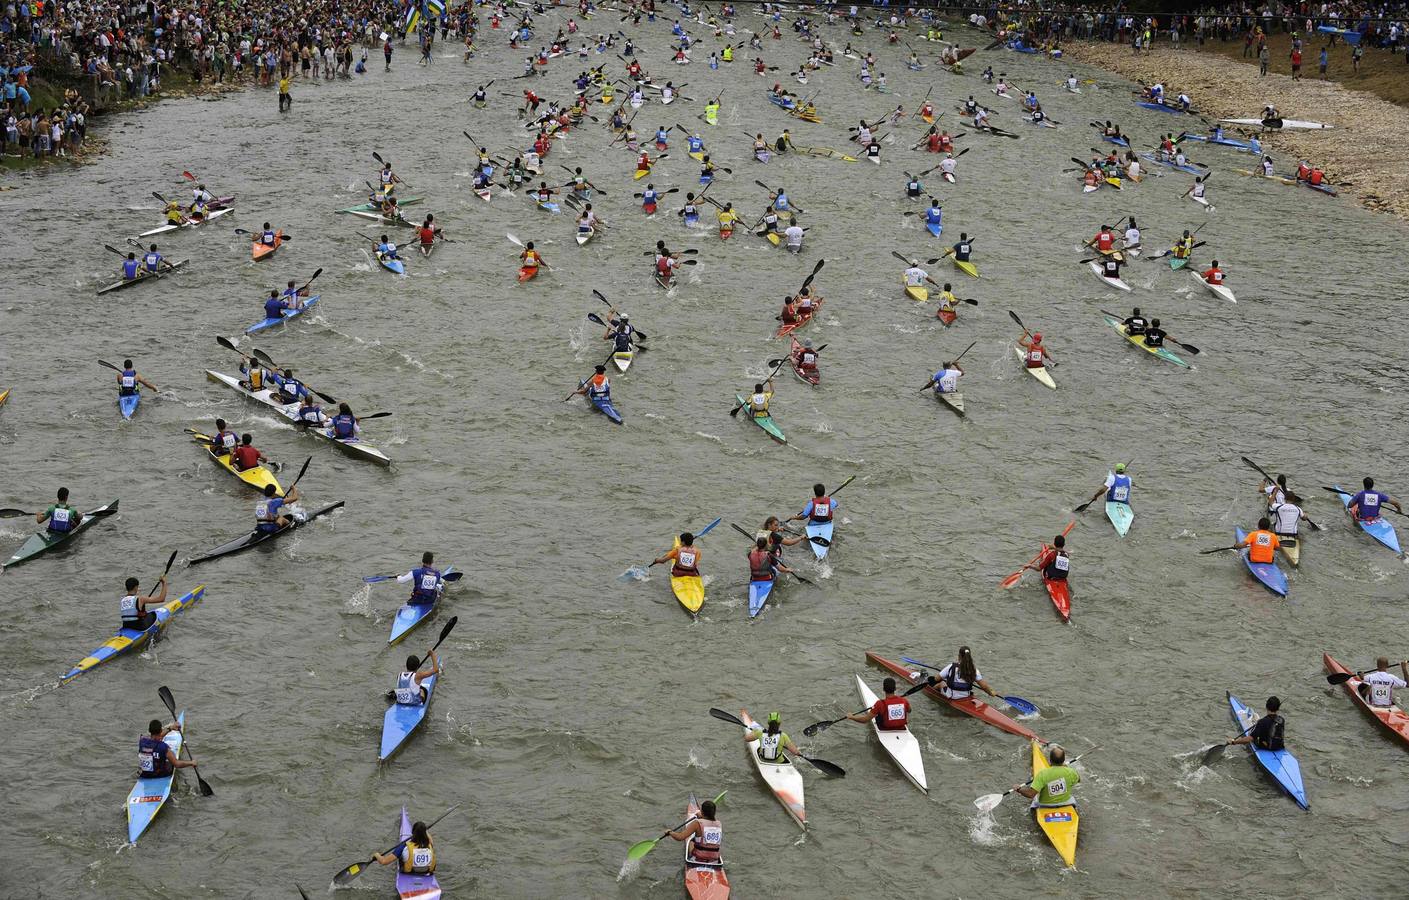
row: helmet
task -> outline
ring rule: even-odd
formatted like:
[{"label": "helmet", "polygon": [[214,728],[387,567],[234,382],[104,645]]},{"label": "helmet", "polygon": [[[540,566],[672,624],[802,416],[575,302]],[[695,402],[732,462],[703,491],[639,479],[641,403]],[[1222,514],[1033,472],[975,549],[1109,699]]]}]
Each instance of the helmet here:
[{"label": "helmet", "polygon": [[1042,341],[1042,334],[1039,332],[1034,332],[1032,335],[1034,341]]},{"label": "helmet", "polygon": [[781,722],[781,717],[779,712],[774,711],[769,714],[767,722],[771,723],[776,722]]},{"label": "helmet", "polygon": [[625,323],[629,321],[629,316],[625,314],[621,314],[619,321]]},{"label": "helmet", "polygon": [[802,342],[802,346],[807,349],[811,349],[812,345],[812,341],[809,339],[804,339]]},{"label": "helmet", "polygon": [[919,259],[911,259],[909,264],[913,267],[919,267]]},{"label": "helmet", "polygon": [[1125,463],[1118,463],[1115,467],[1115,471],[1117,474],[1124,473],[1126,468]]}]

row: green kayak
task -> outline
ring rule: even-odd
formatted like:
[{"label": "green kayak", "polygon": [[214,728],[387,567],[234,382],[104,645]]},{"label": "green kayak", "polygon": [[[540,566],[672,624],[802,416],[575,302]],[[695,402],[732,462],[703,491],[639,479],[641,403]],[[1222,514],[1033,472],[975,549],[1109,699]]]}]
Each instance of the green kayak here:
[{"label": "green kayak", "polygon": [[1122,322],[1111,316],[1102,314],[1106,324],[1115,330],[1136,346],[1160,358],[1185,368],[1191,368],[1190,364],[1164,347],[1151,347],[1146,345],[1140,335],[1133,336],[1127,333],[1125,326]]},{"label": "green kayak", "polygon": [[735,395],[739,404],[745,406],[745,412],[749,413],[749,418],[773,438],[780,443],[786,444],[786,438],[783,433],[777,426],[771,416],[767,415],[760,417],[752,415],[752,411],[747,408],[747,400],[741,395]]},{"label": "green kayak", "polygon": [[[374,212],[379,212],[381,207],[368,203],[364,203],[359,205],[339,210],[336,212],[343,213]],[[398,198],[398,205],[403,207],[420,202],[424,198],[414,197]]]},{"label": "green kayak", "polygon": [[1189,257],[1179,258],[1181,257],[1170,256],[1168,260],[1170,269],[1173,270],[1178,270],[1185,267],[1189,261]]},{"label": "green kayak", "polygon": [[119,500],[114,500],[109,504],[86,513],[78,525],[66,533],[54,534],[47,531],[39,532],[28,538],[25,542],[10,558],[0,565],[0,571],[20,564],[66,543],[91,526],[117,510]]}]

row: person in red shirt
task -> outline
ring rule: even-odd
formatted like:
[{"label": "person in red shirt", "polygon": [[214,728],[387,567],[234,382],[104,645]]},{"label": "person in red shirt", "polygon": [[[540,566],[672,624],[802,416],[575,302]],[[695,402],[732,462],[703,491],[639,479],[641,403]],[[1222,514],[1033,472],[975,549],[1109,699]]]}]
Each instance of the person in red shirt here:
[{"label": "person in red shirt", "polygon": [[1114,249],[1115,235],[1109,225],[1103,225],[1097,235],[1088,242],[1088,246],[1093,246],[1101,252],[1108,252]]},{"label": "person in red shirt", "polygon": [[1223,285],[1224,273],[1219,267],[1219,261],[1214,259],[1209,269],[1200,274],[1207,283],[1217,285]]},{"label": "person in red shirt", "polygon": [[643,150],[638,160],[637,166],[637,170],[649,172],[651,169],[653,164],[647,152]]},{"label": "person in red shirt", "polygon": [[1055,365],[1043,343],[1041,333],[1037,332],[1019,339],[1018,344],[1025,349],[1025,365],[1029,368],[1040,368],[1050,364]]},{"label": "person in red shirt", "polygon": [[850,715],[846,718],[859,722],[869,722],[874,719],[878,728],[883,731],[894,731],[905,730],[908,725],[909,702],[905,697],[896,695],[896,680],[892,677],[886,677],[882,685],[885,696],[881,698],[867,711]]},{"label": "person in red shirt", "polygon": [[418,230],[418,237],[423,248],[429,247],[433,246],[437,239],[440,237],[441,229],[433,224],[433,216],[428,214]]},{"label": "person in red shirt", "polygon": [[252,446],[252,434],[246,433],[241,436],[241,444],[232,452],[231,463],[238,471],[246,471],[257,467],[268,459],[262,453]]}]

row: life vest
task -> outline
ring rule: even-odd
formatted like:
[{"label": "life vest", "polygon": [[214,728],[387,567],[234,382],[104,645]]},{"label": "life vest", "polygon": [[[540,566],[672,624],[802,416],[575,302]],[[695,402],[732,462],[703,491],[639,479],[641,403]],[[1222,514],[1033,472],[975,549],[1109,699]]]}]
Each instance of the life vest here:
[{"label": "life vest", "polygon": [[1107,251],[1113,249],[1115,236],[1109,231],[1102,230],[1096,237],[1097,246],[1100,251]]},{"label": "life vest", "polygon": [[1106,499],[1111,502],[1129,503],[1131,480],[1127,475],[1114,475],[1112,487],[1108,488]]},{"label": "life vest", "polygon": [[1274,563],[1275,551],[1280,544],[1279,540],[1271,531],[1257,530],[1247,536],[1250,562],[1264,564]]},{"label": "life vest", "polygon": [[677,550],[676,562],[671,571],[672,576],[679,577],[696,577],[700,574],[697,569],[697,563],[699,556],[698,549],[691,546],[682,545]]},{"label": "life vest", "polygon": [[119,607],[122,625],[131,628],[139,628],[143,615],[139,608],[139,598],[133,593],[120,598]]},{"label": "life vest", "polygon": [[164,777],[172,774],[172,769],[167,755],[169,748],[165,742],[149,735],[142,735],[139,739],[139,777],[144,778]]},{"label": "life vest", "polygon": [[420,604],[427,604],[432,602],[438,597],[440,589],[442,576],[440,571],[431,566],[422,566],[411,570],[413,589],[410,602]]},{"label": "life vest", "polygon": [[661,256],[656,263],[656,270],[659,277],[666,278],[671,277],[674,264],[674,260],[668,256]]},{"label": "life vest", "polygon": [[772,557],[768,549],[761,550],[755,547],[748,555],[751,581],[772,581],[774,577],[772,565]]},{"label": "life vest", "polygon": [[401,858],[401,869],[402,873],[426,875],[431,874],[435,868],[435,857],[433,848],[429,846],[422,847],[407,839]]},{"label": "life vest", "polygon": [[419,230],[419,236],[420,240],[423,245],[430,245],[434,243],[436,239],[435,228],[430,226],[422,226]]},{"label": "life vest", "polygon": [[811,499],[811,510],[809,514],[809,522],[817,523],[830,522],[833,517],[832,513],[831,498],[825,495]]},{"label": "life vest", "polygon": [[591,379],[587,382],[588,396],[594,398],[602,398],[609,397],[610,389],[609,382],[605,374],[594,374]]},{"label": "life vest", "polygon": [[909,704],[907,700],[900,696],[882,697],[876,704],[877,713],[874,720],[881,731],[896,731],[905,729],[908,724],[908,714]]},{"label": "life vest", "polygon": [[1068,577],[1070,569],[1070,560],[1065,551],[1053,548],[1050,552],[1050,556],[1047,564],[1043,569],[1043,577],[1047,579],[1065,581]]},{"label": "life vest", "polygon": [[396,703],[402,705],[418,706],[423,704],[425,699],[425,688],[415,682],[416,672],[406,671],[399,674],[394,692]]},{"label": "life vest", "polygon": [[1025,356],[1027,368],[1038,368],[1043,367],[1045,354],[1044,350],[1041,344],[1034,344],[1026,350]]},{"label": "life vest", "polygon": [[51,512],[47,530],[56,533],[67,533],[73,526],[73,508],[58,504]]},{"label": "life vest", "polygon": [[966,698],[972,693],[973,683],[965,680],[961,676],[960,667],[955,663],[951,663],[939,672],[939,678],[943,681],[942,692],[946,696],[956,699]]}]

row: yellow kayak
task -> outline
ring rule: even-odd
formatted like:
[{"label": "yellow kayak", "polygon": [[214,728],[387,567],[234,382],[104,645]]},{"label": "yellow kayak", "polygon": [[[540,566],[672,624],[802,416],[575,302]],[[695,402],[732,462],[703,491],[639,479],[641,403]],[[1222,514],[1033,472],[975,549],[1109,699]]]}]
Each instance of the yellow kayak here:
[{"label": "yellow kayak", "polygon": [[[679,577],[671,575],[671,588],[676,598],[680,603],[692,616],[698,614],[704,601],[704,586],[701,576],[689,576]],[[676,536],[673,546],[677,549],[680,545],[680,540]]]},{"label": "yellow kayak", "polygon": [[211,436],[196,433],[192,435],[194,441],[201,444],[213,461],[222,468],[229,472],[262,494],[266,484],[274,484],[276,491],[275,496],[284,497],[284,491],[275,476],[263,465],[247,470],[238,470],[233,466],[230,454],[216,454],[211,447]]},{"label": "yellow kayak", "polygon": [[[1037,808],[1033,810],[1037,821],[1047,838],[1068,866],[1074,866],[1075,855],[1078,837],[1079,817],[1074,804],[1058,807]],[[1031,745],[1032,751],[1032,767],[1034,776],[1050,766],[1040,745],[1034,740]]]},{"label": "yellow kayak", "polygon": [[635,171],[634,178],[635,180],[639,180],[649,173],[650,169],[638,169]]},{"label": "yellow kayak", "polygon": [[703,151],[698,152],[691,152],[687,154],[690,158],[696,161],[703,161],[704,155],[705,155]]},{"label": "yellow kayak", "polygon": [[951,257],[956,268],[968,275],[975,277],[980,277],[976,265],[968,261],[961,261],[956,258]]},{"label": "yellow kayak", "polygon": [[11,389],[7,389],[0,392],[0,406],[3,406],[9,395]]},{"label": "yellow kayak", "polygon": [[910,285],[906,284],[904,288],[906,294],[911,298],[919,302],[923,302],[927,301],[929,294],[928,288],[922,285]]}]

